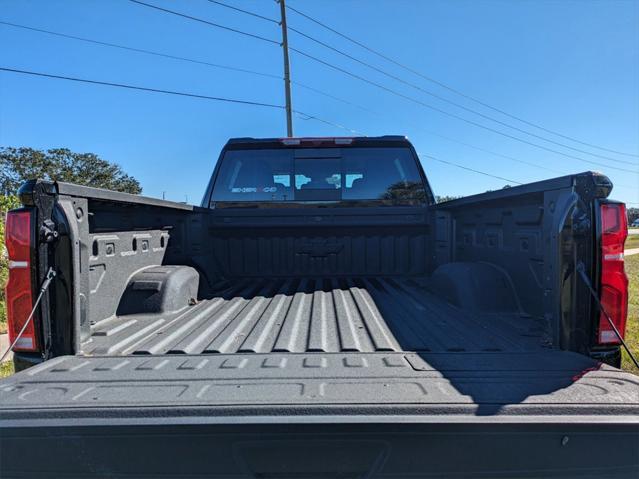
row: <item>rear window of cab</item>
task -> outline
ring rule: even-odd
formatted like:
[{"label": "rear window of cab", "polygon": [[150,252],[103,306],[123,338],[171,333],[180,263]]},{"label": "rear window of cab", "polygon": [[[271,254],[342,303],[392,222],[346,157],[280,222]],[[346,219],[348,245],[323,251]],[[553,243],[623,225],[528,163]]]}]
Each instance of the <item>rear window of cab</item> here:
[{"label": "rear window of cab", "polygon": [[426,199],[425,188],[414,156],[409,148],[378,148],[356,147],[352,148],[228,150],[222,158],[211,196],[211,203],[226,202],[240,203],[249,202],[315,202],[319,201],[358,202],[364,201],[385,204],[423,204]]}]

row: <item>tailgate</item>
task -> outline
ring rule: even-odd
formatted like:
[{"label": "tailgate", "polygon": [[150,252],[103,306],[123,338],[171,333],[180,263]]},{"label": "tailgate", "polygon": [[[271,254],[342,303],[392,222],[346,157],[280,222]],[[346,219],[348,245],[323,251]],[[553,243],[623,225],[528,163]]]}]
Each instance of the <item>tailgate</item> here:
[{"label": "tailgate", "polygon": [[639,378],[573,353],[551,351],[539,353],[292,353],[95,357],[59,357],[0,382],[0,471],[3,476],[56,476],[97,474],[134,477],[314,477],[505,476],[637,476],[639,465]]}]

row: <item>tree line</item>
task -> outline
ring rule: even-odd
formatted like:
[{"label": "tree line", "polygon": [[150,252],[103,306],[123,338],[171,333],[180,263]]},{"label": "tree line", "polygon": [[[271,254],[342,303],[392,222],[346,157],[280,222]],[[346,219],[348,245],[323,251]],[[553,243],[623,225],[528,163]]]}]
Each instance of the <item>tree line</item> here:
[{"label": "tree line", "polygon": [[120,166],[116,164],[103,159],[93,153],[77,153],[65,148],[42,150],[26,147],[1,147],[0,152],[0,191],[5,195],[15,194],[22,183],[27,180],[36,178],[53,181],[69,182],[89,186],[136,194],[141,193],[142,188],[138,180],[124,172]]}]

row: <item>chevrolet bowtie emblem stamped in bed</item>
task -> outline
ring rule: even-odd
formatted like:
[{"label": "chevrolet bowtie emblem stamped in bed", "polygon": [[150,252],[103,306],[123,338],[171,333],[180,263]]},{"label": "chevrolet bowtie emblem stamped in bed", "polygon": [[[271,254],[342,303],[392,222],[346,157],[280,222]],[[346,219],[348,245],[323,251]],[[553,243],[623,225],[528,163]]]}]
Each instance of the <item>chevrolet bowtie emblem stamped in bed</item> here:
[{"label": "chevrolet bowtie emblem stamped in bed", "polygon": [[335,242],[330,242],[327,240],[309,240],[311,241],[304,242],[296,253],[304,255],[308,255],[312,257],[326,257],[332,254],[338,254],[343,248],[343,244]]}]

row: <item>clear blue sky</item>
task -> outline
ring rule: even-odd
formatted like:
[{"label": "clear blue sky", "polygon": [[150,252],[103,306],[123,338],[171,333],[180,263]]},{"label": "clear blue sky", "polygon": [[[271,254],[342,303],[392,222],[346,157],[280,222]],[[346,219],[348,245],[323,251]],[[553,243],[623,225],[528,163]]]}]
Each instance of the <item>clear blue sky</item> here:
[{"label": "clear blue sky", "polygon": [[[289,4],[411,67],[466,94],[552,130],[594,144],[629,153],[639,154],[639,1],[390,1],[289,0]],[[117,89],[0,72],[0,146],[64,147],[83,152],[93,152],[118,164],[141,181],[146,195],[182,201],[198,203],[221,147],[230,136],[285,136],[284,111]],[[633,170],[629,173],[583,162],[529,146],[435,112],[292,53],[292,79],[373,110],[374,114],[294,86],[294,108],[370,135],[407,134],[420,152],[523,183],[590,169],[606,172],[616,184],[612,197],[629,202],[639,202],[639,158],[609,154],[543,132],[496,113],[380,59],[290,11],[289,24],[427,90],[515,126],[568,145],[636,164],[621,164],[554,145],[494,123],[364,67],[291,32],[291,45],[399,92],[477,122],[584,159]],[[0,20],[135,47],[279,75],[282,69],[282,53],[279,47],[137,5],[126,0],[0,0]],[[0,25],[0,66],[277,104],[284,104],[282,81],[88,44]],[[278,40],[281,34],[277,25],[230,10],[204,0],[146,2]],[[502,187],[505,182],[423,158],[423,163],[436,194],[465,195]],[[350,135],[347,131],[315,121],[295,118],[295,136]],[[277,19],[280,8],[274,1],[225,0],[226,2]],[[444,139],[433,133],[552,169],[557,173],[515,162]]]}]

